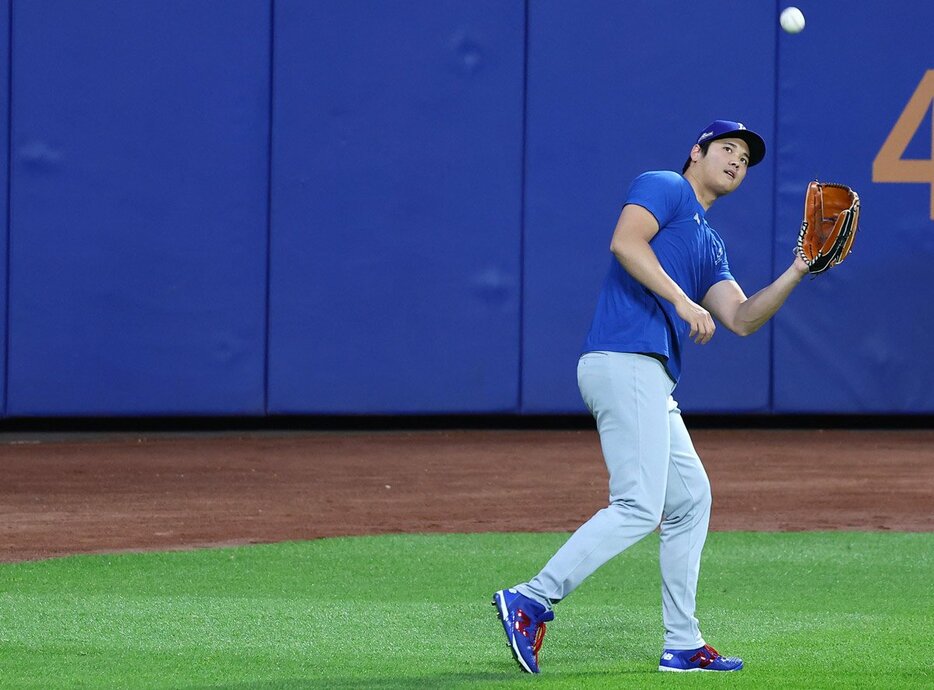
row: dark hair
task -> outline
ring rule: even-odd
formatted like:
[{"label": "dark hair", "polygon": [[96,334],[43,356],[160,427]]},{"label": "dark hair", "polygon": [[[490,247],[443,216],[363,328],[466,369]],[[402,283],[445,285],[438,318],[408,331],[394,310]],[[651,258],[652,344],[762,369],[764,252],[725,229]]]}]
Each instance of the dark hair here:
[{"label": "dark hair", "polygon": [[[699,144],[702,154],[706,155],[710,145],[714,140],[709,140]],[[686,171],[690,167],[691,161],[690,155],[689,155],[683,167],[682,172],[682,176]]]}]

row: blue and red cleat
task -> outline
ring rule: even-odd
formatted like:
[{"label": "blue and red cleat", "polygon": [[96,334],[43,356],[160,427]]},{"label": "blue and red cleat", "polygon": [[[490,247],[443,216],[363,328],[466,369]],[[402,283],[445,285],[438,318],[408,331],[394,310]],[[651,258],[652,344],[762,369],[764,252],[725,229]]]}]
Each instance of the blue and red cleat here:
[{"label": "blue and red cleat", "polygon": [[515,659],[524,671],[530,673],[539,673],[538,656],[546,630],[545,623],[554,619],[554,613],[539,603],[521,594],[514,589],[508,589],[495,592],[492,602],[503,625],[509,646]]},{"label": "blue and red cleat", "polygon": [[663,671],[685,672],[704,671],[737,671],[743,669],[743,660],[737,657],[724,657],[708,644],[700,648],[691,650],[664,650],[660,660],[658,670]]}]

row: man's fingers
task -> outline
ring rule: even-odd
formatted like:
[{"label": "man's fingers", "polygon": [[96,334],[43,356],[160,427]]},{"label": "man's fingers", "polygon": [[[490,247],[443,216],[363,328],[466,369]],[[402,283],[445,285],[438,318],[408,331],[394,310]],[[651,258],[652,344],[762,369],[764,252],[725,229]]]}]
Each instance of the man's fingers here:
[{"label": "man's fingers", "polygon": [[[713,337],[716,327],[712,319],[708,314],[706,317],[701,319],[696,325],[692,327],[692,336],[694,339],[695,343],[703,345],[709,342]],[[696,337],[693,336],[696,332]]]},{"label": "man's fingers", "polygon": [[710,313],[698,305],[688,300],[683,303],[679,303],[676,307],[679,314],[690,325],[689,338],[698,344],[706,344],[713,336],[715,329],[715,325]]}]

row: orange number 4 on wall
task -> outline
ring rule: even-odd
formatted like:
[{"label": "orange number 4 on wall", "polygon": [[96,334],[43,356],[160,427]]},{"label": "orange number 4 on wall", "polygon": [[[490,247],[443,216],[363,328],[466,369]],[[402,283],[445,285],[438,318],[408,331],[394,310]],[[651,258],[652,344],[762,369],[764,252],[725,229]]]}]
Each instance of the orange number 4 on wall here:
[{"label": "orange number 4 on wall", "polygon": [[934,100],[934,69],[927,71],[902,112],[875,158],[873,162],[872,178],[874,182],[893,182],[926,183],[931,184],[930,217],[934,221],[934,113],[932,113],[931,138],[931,151],[929,159],[905,159],[901,157],[919,128],[929,107]]}]

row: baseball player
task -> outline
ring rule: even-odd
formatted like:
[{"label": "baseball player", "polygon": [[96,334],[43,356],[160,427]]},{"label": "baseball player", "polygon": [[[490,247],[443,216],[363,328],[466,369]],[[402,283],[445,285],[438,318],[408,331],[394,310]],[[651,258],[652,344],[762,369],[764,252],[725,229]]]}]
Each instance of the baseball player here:
[{"label": "baseball player", "polygon": [[765,141],[739,122],[716,120],[701,131],[681,172],[649,171],[636,178],[628,192],[611,241],[612,260],[578,366],[578,380],[583,399],[596,420],[609,477],[610,503],[582,525],[531,580],[494,593],[493,601],[515,659],[524,672],[539,673],[538,657],[547,623],[554,619],[553,607],[576,589],[597,568],[660,526],[660,558],[665,636],[659,671],[736,671],[744,667],[741,658],[722,656],[704,640],[694,613],[701,554],[707,533],[711,503],[710,484],[672,395],[681,374],[681,353],[687,337],[703,346],[715,335],[715,319],[739,336],[754,333],[776,312],[809,269],[800,256],[772,283],[748,299],[732,276],[723,240],[706,220],[707,211],[717,199],[739,188],[749,168],[764,160]]}]

